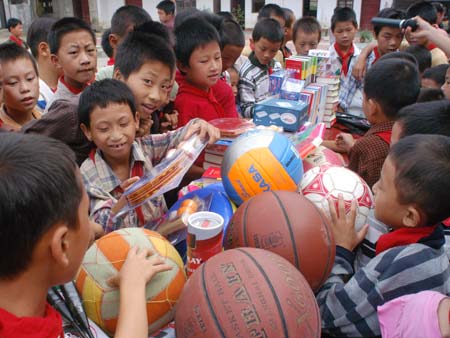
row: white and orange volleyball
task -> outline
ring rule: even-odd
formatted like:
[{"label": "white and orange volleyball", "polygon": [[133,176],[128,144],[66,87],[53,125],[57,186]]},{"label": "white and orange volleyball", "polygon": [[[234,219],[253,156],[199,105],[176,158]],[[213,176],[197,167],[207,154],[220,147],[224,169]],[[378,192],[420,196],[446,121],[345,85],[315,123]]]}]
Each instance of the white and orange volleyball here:
[{"label": "white and orange volleyball", "polygon": [[172,320],[174,316],[174,308],[184,286],[186,279],[183,262],[175,248],[162,236],[155,232],[140,228],[127,228],[112,232],[96,241],[87,251],[76,279],[76,286],[81,296],[85,310],[89,318],[110,334],[114,333],[117,325],[119,310],[119,288],[110,286],[107,281],[118,274],[127,256],[129,249],[134,246],[151,249],[154,253],[164,258],[166,263],[172,266],[171,270],[159,273],[153,277],[146,287],[147,312],[149,332],[154,332]]}]

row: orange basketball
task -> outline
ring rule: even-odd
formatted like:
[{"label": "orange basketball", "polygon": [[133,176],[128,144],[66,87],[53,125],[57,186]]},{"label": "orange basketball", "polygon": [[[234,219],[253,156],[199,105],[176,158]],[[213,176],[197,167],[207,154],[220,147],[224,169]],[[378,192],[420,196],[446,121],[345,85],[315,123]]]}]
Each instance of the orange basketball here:
[{"label": "orange basketball", "polygon": [[239,207],[229,223],[224,239],[225,249],[241,247],[254,247],[268,250],[278,254],[290,261],[296,268],[300,270],[314,291],[318,290],[328,277],[333,265],[335,256],[335,245],[333,235],[327,219],[322,215],[313,203],[298,193],[286,191],[270,191],[254,196]]},{"label": "orange basketball", "polygon": [[106,280],[116,275],[121,268],[126,258],[130,248],[136,245],[142,248],[149,248],[155,253],[164,258],[166,263],[172,266],[172,270],[159,273],[147,284],[146,291],[148,324],[150,333],[159,329],[173,319],[176,304],[186,281],[183,262],[175,248],[162,236],[158,233],[141,228],[127,228],[112,232],[96,241],[89,249],[86,254],[76,279],[76,285],[82,299],[85,310],[89,318],[110,334],[115,333],[119,310],[119,289],[115,287],[110,287]]},{"label": "orange basketball", "polygon": [[321,337],[321,324],[319,310],[313,293],[307,282],[300,272],[284,258],[268,251],[254,248],[240,248],[222,252],[201,265],[188,280],[177,305],[175,319],[176,337],[181,338],[249,337],[270,337],[285,338],[289,337],[316,338]]}]

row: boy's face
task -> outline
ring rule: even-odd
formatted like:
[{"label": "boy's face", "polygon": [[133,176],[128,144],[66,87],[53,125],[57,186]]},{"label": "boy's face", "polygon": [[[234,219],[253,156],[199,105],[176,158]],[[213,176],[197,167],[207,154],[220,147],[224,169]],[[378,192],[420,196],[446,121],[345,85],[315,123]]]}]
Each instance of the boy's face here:
[{"label": "boy's face", "polygon": [[377,44],[378,50],[381,56],[388,53],[397,51],[400,45],[403,38],[403,34],[401,33],[400,29],[391,27],[383,26],[381,29],[377,37]]},{"label": "boy's face", "polygon": [[168,66],[158,61],[147,61],[140,68],[129,75],[127,79],[124,79],[120,74],[117,78],[127,84],[134,96],[135,100],[136,108],[142,118],[149,119],[154,111],[158,109],[167,101],[171,86],[173,77]]},{"label": "boy's face", "polygon": [[94,80],[97,64],[97,54],[95,42],[90,33],[84,30],[79,30],[65,34],[61,39],[59,48],[56,55],[52,55],[52,61],[59,67],[63,69],[65,81],[71,86],[80,89],[84,88],[88,83]]},{"label": "boy's face", "polygon": [[319,42],[319,32],[308,33],[303,31],[299,29],[296,34],[294,45],[297,53],[299,55],[307,56],[310,49],[316,49]]},{"label": "boy's face", "polygon": [[402,220],[407,207],[399,203],[398,200],[397,188],[395,183],[396,171],[395,167],[390,157],[388,156],[385,161],[382,168],[379,181],[373,186],[374,197],[375,201],[375,217],[380,221],[392,228],[396,229],[404,227]]},{"label": "boy's face", "polygon": [[19,38],[21,38],[23,34],[23,26],[22,24],[18,24],[14,27],[11,27],[10,30],[11,34],[16,37]]},{"label": "boy's face", "polygon": [[38,77],[32,63],[29,59],[23,57],[3,64],[2,68],[4,83],[4,90],[3,99],[9,113],[12,114],[18,113],[19,114],[32,111],[36,104],[39,96],[39,82]]},{"label": "boy's face", "polygon": [[429,88],[440,89],[441,87],[437,82],[430,78],[422,78],[421,81],[421,87],[424,88]]},{"label": "boy's face", "polygon": [[236,72],[238,71],[231,71],[229,72],[230,76],[230,83],[234,96],[236,96],[238,92],[238,90],[239,74]]},{"label": "boy's face", "polygon": [[197,87],[203,90],[208,91],[210,87],[214,86],[219,79],[222,71],[222,64],[221,51],[219,45],[215,40],[205,45],[197,48],[192,52],[189,61],[189,67],[184,67],[184,71],[186,74],[186,79]]},{"label": "boy's face", "polygon": [[104,108],[96,106],[90,114],[90,126],[89,128],[82,124],[81,128],[86,136],[90,141],[94,142],[98,149],[102,151],[104,158],[107,163],[129,163],[131,147],[134,141],[137,129],[139,125],[139,113],[134,116],[128,104],[120,103],[111,103]]},{"label": "boy's face", "polygon": [[277,16],[274,14],[273,13],[270,17],[270,18],[275,20],[279,22],[280,25],[283,29],[286,25],[285,18],[283,17]]},{"label": "boy's face", "polygon": [[445,81],[441,88],[444,94],[447,99],[450,99],[450,66],[447,70],[445,78]]},{"label": "boy's face", "polygon": [[339,47],[344,48],[346,49],[351,47],[357,30],[351,21],[344,21],[340,22],[337,22],[334,28],[333,34]]},{"label": "boy's face", "polygon": [[419,45],[426,46],[428,43],[428,39],[424,37],[414,37],[412,36],[410,31],[408,30],[407,29],[405,36],[406,39],[410,45]]},{"label": "boy's face", "polygon": [[291,26],[285,26],[284,33],[285,33],[284,36],[285,36],[284,41],[285,43],[291,40],[292,40],[292,32],[293,24],[296,20],[295,16],[292,14],[291,13],[291,18],[290,22],[292,23]]},{"label": "boy's face", "polygon": [[157,9],[157,14],[158,12],[159,19],[161,23],[166,23],[170,21],[173,17],[173,15],[171,14],[166,13],[165,11],[161,9]]},{"label": "boy's face", "polygon": [[240,46],[227,44],[228,45],[225,45],[221,52],[222,62],[222,70],[225,70],[231,68],[234,64],[241,54],[243,47]]},{"label": "boy's face", "polygon": [[79,179],[79,184],[82,190],[82,198],[78,210],[78,227],[75,229],[70,229],[69,232],[71,241],[68,248],[70,258],[70,266],[67,272],[67,279],[62,282],[67,282],[68,280],[73,279],[80,266],[91,241],[94,235],[92,229],[91,223],[88,216],[89,210],[89,199],[82,182],[79,170],[77,170],[77,175]]},{"label": "boy's face", "polygon": [[263,37],[256,42],[250,39],[250,46],[254,53],[257,60],[263,65],[268,65],[274,58],[281,46],[282,42],[273,42]]}]

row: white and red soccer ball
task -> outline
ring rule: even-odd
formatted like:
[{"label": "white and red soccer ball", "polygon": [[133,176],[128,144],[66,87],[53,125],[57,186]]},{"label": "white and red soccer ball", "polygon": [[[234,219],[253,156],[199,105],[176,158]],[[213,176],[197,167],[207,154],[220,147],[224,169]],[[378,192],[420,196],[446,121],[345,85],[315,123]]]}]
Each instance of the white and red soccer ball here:
[{"label": "white and red soccer ball", "polygon": [[326,165],[331,166],[329,165],[338,166],[344,166],[345,162],[341,155],[323,146],[319,146],[316,150],[307,156],[303,161],[303,165],[304,173],[313,168]]},{"label": "white and red soccer ball", "polygon": [[343,195],[346,213],[350,212],[351,202],[355,198],[357,202],[356,218],[355,227],[358,232],[366,223],[369,212],[374,205],[373,196],[369,187],[365,181],[355,173],[347,168],[334,166],[321,166],[312,168],[305,173],[300,184],[301,191],[305,197],[312,201],[315,205],[321,209],[330,217],[329,208],[327,199],[330,198],[334,201],[337,210],[338,197],[340,193]]}]

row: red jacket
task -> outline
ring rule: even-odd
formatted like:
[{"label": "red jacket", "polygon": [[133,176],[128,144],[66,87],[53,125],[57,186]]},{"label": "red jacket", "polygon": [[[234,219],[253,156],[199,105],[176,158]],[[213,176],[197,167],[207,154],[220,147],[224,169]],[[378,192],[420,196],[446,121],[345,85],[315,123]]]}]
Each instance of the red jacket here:
[{"label": "red jacket", "polygon": [[176,80],[179,86],[179,90],[174,103],[175,108],[179,114],[178,126],[185,126],[192,118],[201,118],[208,121],[218,118],[231,117],[238,117],[236,109],[234,96],[231,87],[223,80],[218,80],[218,82],[206,92],[188,83],[183,75],[178,71],[176,75]]}]

